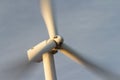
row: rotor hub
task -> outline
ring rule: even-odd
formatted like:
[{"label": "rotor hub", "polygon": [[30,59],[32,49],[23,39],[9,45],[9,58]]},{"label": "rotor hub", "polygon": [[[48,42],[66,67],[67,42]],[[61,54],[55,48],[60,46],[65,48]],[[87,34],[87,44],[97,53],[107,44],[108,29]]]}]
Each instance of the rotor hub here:
[{"label": "rotor hub", "polygon": [[55,41],[57,45],[56,48],[60,48],[63,42],[63,38],[60,36],[58,35],[54,37],[54,41]]}]

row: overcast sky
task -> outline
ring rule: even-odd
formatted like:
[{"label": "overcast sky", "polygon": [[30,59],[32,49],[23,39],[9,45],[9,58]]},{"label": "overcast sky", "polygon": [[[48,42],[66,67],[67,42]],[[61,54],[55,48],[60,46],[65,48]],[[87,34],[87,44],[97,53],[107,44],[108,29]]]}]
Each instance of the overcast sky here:
[{"label": "overcast sky", "polygon": [[[120,20],[120,1],[118,0],[55,0],[54,3],[55,14],[57,26],[60,35],[62,35],[65,41],[64,42],[69,45],[77,51],[82,55],[88,59],[101,66],[105,67],[110,70],[120,75]],[[28,61],[27,58],[27,50],[43,40],[48,39],[48,34],[43,20],[40,13],[39,4],[39,0],[0,0],[0,80],[18,80],[18,78],[21,80],[44,80],[43,64],[42,63],[38,63],[33,65],[26,65]],[[55,55],[55,59],[57,75],[58,80],[100,80],[99,76],[91,72],[87,69],[77,64],[76,63],[65,56],[59,53]]]}]

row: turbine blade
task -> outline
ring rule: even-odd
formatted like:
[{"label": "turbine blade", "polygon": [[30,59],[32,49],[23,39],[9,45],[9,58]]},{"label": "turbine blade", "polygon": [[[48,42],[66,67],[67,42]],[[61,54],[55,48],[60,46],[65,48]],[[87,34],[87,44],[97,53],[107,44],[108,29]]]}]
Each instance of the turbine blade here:
[{"label": "turbine blade", "polygon": [[62,51],[62,53],[70,58],[76,62],[89,69],[95,73],[96,73],[100,76],[104,78],[106,78],[110,80],[119,80],[120,78],[120,77],[113,73],[114,72],[108,71],[108,70],[101,67],[93,63],[86,59],[77,52],[68,46],[69,45],[63,44],[60,50],[61,53]]},{"label": "turbine blade", "polygon": [[47,27],[50,38],[52,38],[56,36],[57,35],[57,31],[55,27],[56,27],[54,17],[53,11],[52,8],[53,10],[52,5],[52,0],[41,0],[40,4],[41,2],[41,7],[40,5],[42,14],[44,20]]}]

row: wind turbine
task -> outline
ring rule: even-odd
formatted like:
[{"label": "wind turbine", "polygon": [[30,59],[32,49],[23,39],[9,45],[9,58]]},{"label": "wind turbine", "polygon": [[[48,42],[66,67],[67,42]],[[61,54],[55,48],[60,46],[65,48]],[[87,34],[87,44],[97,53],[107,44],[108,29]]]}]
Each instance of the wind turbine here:
[{"label": "wind turbine", "polygon": [[42,60],[44,65],[45,79],[48,80],[57,80],[55,67],[54,62],[54,54],[58,52],[56,51],[59,51],[73,60],[78,63],[81,64],[92,71],[103,76],[109,78],[107,77],[111,77],[108,79],[114,80],[110,78],[112,78],[112,77],[116,78],[112,73],[92,63],[85,58],[81,56],[78,52],[72,49],[71,47],[64,43],[64,41],[63,37],[59,36],[57,31],[53,13],[52,8],[52,0],[41,0],[41,9],[42,15],[48,31],[49,35],[49,39],[47,40],[45,40],[41,42],[34,47],[30,49],[26,52],[29,52],[27,53],[29,61],[36,62],[42,62]]}]

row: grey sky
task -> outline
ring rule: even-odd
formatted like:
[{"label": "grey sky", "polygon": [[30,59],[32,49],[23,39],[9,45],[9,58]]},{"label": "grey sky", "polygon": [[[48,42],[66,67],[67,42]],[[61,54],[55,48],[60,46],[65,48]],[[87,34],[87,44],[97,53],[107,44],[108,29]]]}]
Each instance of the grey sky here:
[{"label": "grey sky", "polygon": [[[65,42],[78,51],[84,56],[97,64],[98,64],[109,69],[114,72],[120,74],[120,57],[119,59],[120,53],[120,19],[120,1],[118,0],[55,0],[55,7],[56,12],[55,16],[56,16],[58,30],[60,34],[64,37],[65,41]],[[41,41],[42,41],[49,38],[48,37],[47,31],[40,13],[39,4],[39,0],[0,0],[0,51],[1,49],[0,56],[0,80],[19,80],[17,79],[16,79],[18,75],[22,76],[20,80],[44,80],[44,75],[43,70],[42,63],[38,64],[34,64],[34,67],[32,67],[26,70],[27,57],[26,55],[27,49],[31,48],[32,47]],[[58,80],[99,80],[97,76],[89,71],[89,70],[73,62],[73,61],[61,54],[56,54],[55,57],[57,73]],[[21,73],[25,71],[25,72],[26,73],[22,74]]]}]

